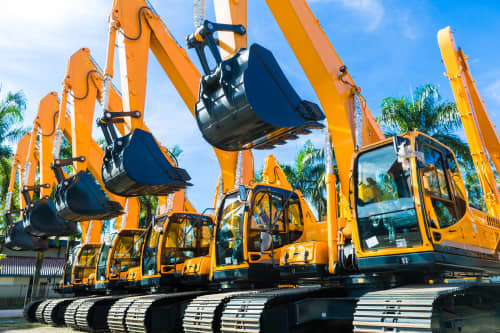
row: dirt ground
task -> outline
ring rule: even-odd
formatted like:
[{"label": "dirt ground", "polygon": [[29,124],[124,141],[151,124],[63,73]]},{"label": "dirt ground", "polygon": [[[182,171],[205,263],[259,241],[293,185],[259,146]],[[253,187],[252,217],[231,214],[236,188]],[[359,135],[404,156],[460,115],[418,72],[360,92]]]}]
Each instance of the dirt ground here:
[{"label": "dirt ground", "polygon": [[62,333],[79,332],[69,328],[55,328],[47,325],[43,325],[38,323],[30,323],[26,322],[23,318],[2,318],[0,321],[0,332],[19,333],[23,332],[32,333]]}]

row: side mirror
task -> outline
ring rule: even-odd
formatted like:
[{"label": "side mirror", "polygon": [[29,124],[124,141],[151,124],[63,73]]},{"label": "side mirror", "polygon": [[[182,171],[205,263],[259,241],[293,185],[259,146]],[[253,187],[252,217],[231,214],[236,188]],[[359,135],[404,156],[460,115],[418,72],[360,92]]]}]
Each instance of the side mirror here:
[{"label": "side mirror", "polygon": [[246,187],[244,185],[240,185],[239,188],[239,196],[241,201],[246,201],[247,199],[247,195],[248,195]]}]

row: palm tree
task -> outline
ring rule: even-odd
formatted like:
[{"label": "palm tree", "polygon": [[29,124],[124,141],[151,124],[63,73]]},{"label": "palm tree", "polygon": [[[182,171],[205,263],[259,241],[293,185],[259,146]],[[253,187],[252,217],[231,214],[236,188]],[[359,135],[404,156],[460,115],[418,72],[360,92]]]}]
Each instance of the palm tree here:
[{"label": "palm tree", "polygon": [[309,199],[317,211],[320,219],[326,214],[326,199],[324,149],[315,147],[309,139],[302,148],[298,152],[293,165],[282,164],[281,166],[288,180],[294,187],[302,192],[307,199]]},{"label": "palm tree", "polygon": [[0,174],[3,175],[0,179],[0,199],[2,202],[5,198],[9,182],[8,175],[10,174],[13,154],[12,149],[10,145],[16,142],[27,132],[26,128],[22,127],[23,118],[23,114],[26,109],[26,98],[22,90],[14,93],[8,91],[6,95],[0,102]]},{"label": "palm tree", "polygon": [[384,98],[381,104],[381,114],[376,120],[383,129],[387,137],[414,130],[418,130],[434,138],[450,148],[455,154],[462,165],[470,165],[472,161],[468,145],[454,132],[462,126],[458,111],[455,103],[442,100],[437,87],[431,84],[426,84],[415,89],[410,99],[404,96],[398,98],[390,97]]}]

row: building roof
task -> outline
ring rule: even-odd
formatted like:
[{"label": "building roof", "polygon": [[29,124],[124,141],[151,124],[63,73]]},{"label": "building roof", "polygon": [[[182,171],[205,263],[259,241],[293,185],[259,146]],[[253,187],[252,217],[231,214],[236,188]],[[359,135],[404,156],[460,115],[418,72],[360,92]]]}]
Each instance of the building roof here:
[{"label": "building roof", "polygon": [[[19,256],[8,256],[8,257],[0,260],[0,277],[29,277],[34,274],[36,258],[35,257]],[[43,261],[41,272],[41,277],[61,277],[63,274],[65,259],[63,258],[55,258],[45,257]]]}]

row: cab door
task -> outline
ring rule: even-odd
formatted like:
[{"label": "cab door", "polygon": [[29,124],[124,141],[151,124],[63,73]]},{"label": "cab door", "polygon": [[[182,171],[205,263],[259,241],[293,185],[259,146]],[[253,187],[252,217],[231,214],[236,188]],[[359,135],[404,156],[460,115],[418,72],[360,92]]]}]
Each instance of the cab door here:
[{"label": "cab door", "polygon": [[[438,248],[447,252],[456,252],[455,250],[461,251],[468,247],[465,244],[475,245],[476,241],[473,230],[471,230],[470,215],[468,214],[467,203],[464,186],[453,154],[447,149],[439,145],[433,144],[432,140],[426,139],[421,142],[419,150],[424,153],[425,159],[425,166],[419,167],[419,174],[423,194],[424,210],[431,238],[433,242]],[[464,235],[470,235],[470,237],[464,237]]]}]

